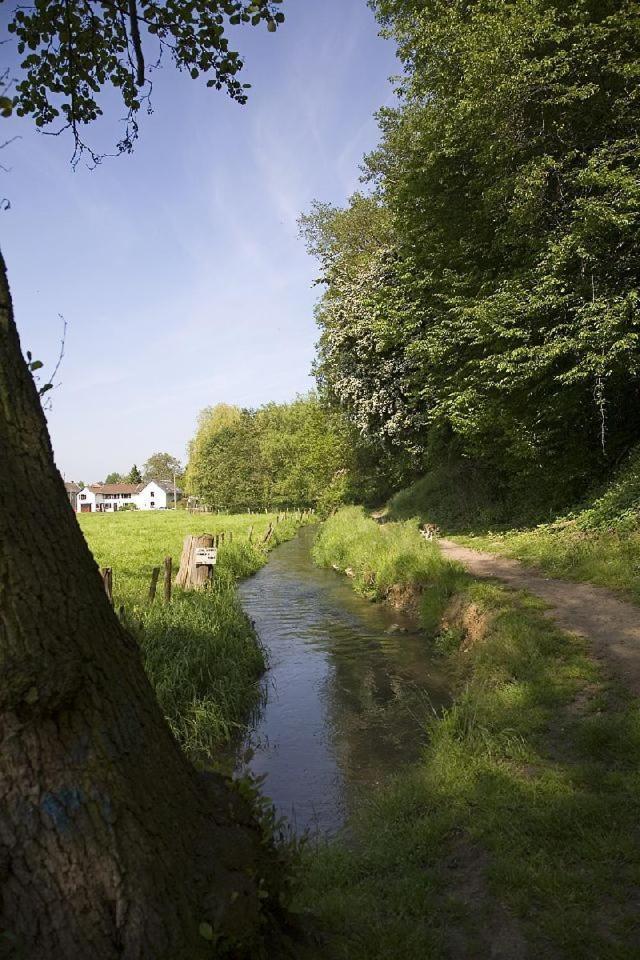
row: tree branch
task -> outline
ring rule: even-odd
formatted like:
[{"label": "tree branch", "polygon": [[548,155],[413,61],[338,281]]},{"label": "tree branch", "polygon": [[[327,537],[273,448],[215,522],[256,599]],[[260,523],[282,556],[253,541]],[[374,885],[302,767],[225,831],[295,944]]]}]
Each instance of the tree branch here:
[{"label": "tree branch", "polygon": [[137,68],[137,73],[136,80],[139,87],[144,86],[145,76],[145,67],[139,28],[136,0],[128,0],[128,5],[132,43],[136,58]]}]

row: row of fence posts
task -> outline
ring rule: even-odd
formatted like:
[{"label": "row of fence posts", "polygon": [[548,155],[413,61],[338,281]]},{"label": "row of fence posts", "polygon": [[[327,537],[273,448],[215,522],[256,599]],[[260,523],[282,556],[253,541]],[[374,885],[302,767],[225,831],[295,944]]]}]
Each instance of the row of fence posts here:
[{"label": "row of fence posts", "polygon": [[[163,570],[164,601],[169,604],[172,594],[172,569],[173,563],[171,555],[164,558],[163,567],[158,566],[153,568],[151,575],[148,597],[149,602],[154,602],[161,571]],[[105,592],[110,602],[113,606],[113,571],[111,567],[105,567],[100,570]],[[217,549],[224,542],[227,536],[227,532],[223,532],[213,535],[214,545]],[[263,546],[267,544],[274,532],[275,527],[271,521],[261,542]],[[298,518],[299,522],[315,513],[310,509],[298,512]],[[288,511],[276,515],[276,527],[289,516]],[[250,525],[248,533],[248,542],[253,543],[254,524]],[[228,538],[229,543],[233,542],[233,531],[228,531]]]}]

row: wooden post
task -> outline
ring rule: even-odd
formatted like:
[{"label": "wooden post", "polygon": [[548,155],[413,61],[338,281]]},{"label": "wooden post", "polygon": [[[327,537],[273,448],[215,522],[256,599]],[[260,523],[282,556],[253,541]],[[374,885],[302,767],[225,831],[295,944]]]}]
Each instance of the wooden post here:
[{"label": "wooden post", "polygon": [[160,567],[154,567],[152,571],[150,584],[148,596],[149,602],[153,602],[155,597],[156,593],[157,584],[160,572]]},{"label": "wooden post", "polygon": [[273,527],[272,523],[270,523],[268,528],[263,539],[262,543],[265,544],[267,543],[273,532]]},{"label": "wooden post", "polygon": [[233,538],[233,531],[230,531],[229,534],[229,542],[232,542]]},{"label": "wooden post", "polygon": [[164,597],[165,603],[169,603],[171,600],[172,586],[172,556],[167,556],[164,560]]},{"label": "wooden post", "polygon": [[184,540],[179,570],[176,579],[176,585],[188,589],[196,589],[204,587],[213,574],[213,567],[205,565],[196,565],[196,548],[211,548],[215,546],[215,536],[210,534],[197,536],[187,535]]},{"label": "wooden post", "polygon": [[108,567],[104,567],[101,571],[105,592],[110,603],[113,604],[113,585],[112,568]]},{"label": "wooden post", "polygon": [[253,534],[253,528],[254,530],[253,524],[252,524],[249,529],[248,536],[248,542],[252,544]]}]

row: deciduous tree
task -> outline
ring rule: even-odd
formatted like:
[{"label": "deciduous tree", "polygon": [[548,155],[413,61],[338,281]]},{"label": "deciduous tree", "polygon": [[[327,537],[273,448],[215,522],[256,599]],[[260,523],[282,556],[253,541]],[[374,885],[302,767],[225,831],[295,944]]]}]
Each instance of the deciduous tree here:
[{"label": "deciduous tree", "polygon": [[[248,804],[221,776],[199,774],[184,758],[161,715],[135,643],[108,603],[97,568],[68,505],[64,484],[55,466],[39,395],[21,352],[4,264],[0,259],[0,451],[3,497],[0,521],[0,921],[2,953],[37,960],[194,960],[215,955],[262,956],[266,941],[282,917],[283,876],[278,857]],[[229,50],[224,28],[229,22],[266,20],[272,27],[280,17],[272,0],[252,2],[91,2],[80,4],[64,1],[16,7],[8,22],[24,56],[14,107],[43,127],[59,118],[72,129],[76,151],[83,148],[80,130],[100,113],[96,96],[108,82],[121,89],[131,124],[149,83],[142,39],[145,30],[171,51],[177,66],[209,74],[214,86],[225,86],[237,100],[245,97],[235,79],[242,61]],[[136,129],[129,126],[119,149],[129,149]]]}]

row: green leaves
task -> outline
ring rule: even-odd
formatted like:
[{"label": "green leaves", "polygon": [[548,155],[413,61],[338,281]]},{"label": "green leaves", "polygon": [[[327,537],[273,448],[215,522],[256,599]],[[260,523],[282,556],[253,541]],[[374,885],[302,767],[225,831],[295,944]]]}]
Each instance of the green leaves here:
[{"label": "green leaves", "polygon": [[375,5],[387,31],[395,37],[406,69],[398,106],[380,111],[381,145],[365,160],[365,177],[373,191],[370,199],[355,195],[344,211],[317,204],[301,224],[310,250],[319,260],[325,292],[317,312],[321,333],[316,373],[322,390],[342,407],[359,429],[433,465],[451,452],[483,462],[499,476],[524,485],[544,471],[578,487],[604,467],[601,436],[603,409],[607,422],[607,456],[613,458],[640,433],[640,312],[640,153],[635,124],[640,111],[640,85],[629,80],[637,74],[640,23],[629,7],[612,2],[513,0],[450,0],[380,0]]},{"label": "green leaves", "polygon": [[[107,82],[119,90],[126,113],[124,135],[118,147],[119,152],[131,150],[138,133],[136,115],[143,106],[148,106],[151,87],[148,64],[153,64],[161,56],[170,58],[178,69],[187,71],[194,80],[207,74],[207,86],[226,90],[230,97],[240,103],[247,102],[247,85],[239,83],[237,75],[244,65],[240,55],[230,49],[225,30],[230,25],[266,23],[268,31],[273,32],[284,19],[277,0],[214,2],[210,0],[137,0],[135,21],[116,4],[75,4],[62,0],[53,0],[30,7],[15,7],[8,25],[8,31],[15,39],[18,54],[22,56],[15,100],[0,97],[0,115],[9,116],[14,106],[19,116],[30,116],[37,127],[44,128],[63,118],[63,124],[72,129],[77,156],[90,149],[83,142],[81,130],[101,115],[100,93]],[[95,163],[101,158],[91,153]]]}]

